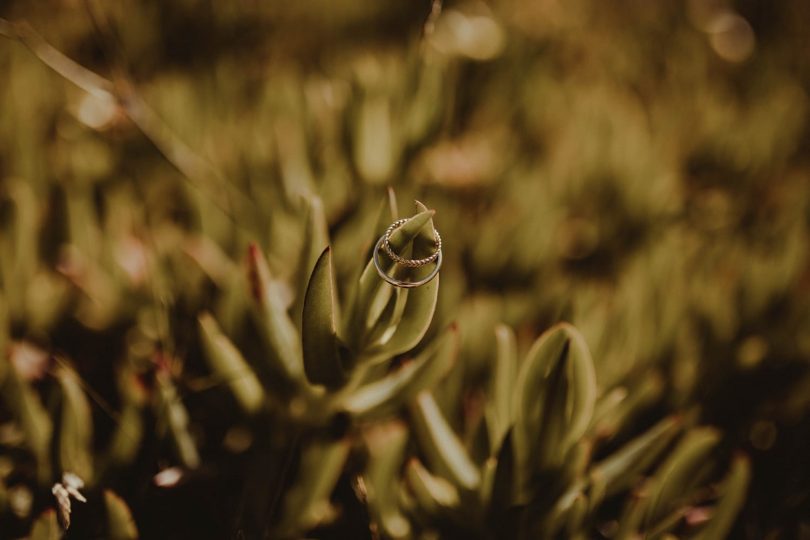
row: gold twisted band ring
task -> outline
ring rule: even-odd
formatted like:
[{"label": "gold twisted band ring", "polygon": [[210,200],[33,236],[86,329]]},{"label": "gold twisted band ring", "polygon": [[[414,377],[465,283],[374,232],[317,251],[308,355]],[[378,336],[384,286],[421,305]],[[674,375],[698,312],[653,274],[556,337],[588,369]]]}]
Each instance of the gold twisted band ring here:
[{"label": "gold twisted band ring", "polygon": [[413,268],[424,266],[436,260],[440,255],[442,244],[441,236],[438,231],[434,229],[435,235],[435,251],[428,257],[420,259],[406,259],[395,254],[390,246],[390,236],[396,229],[407,221],[407,218],[395,221],[387,228],[383,236],[383,248],[388,256],[400,265]]},{"label": "gold twisted band ring", "polygon": [[[389,242],[390,236],[396,228],[403,224],[408,219],[402,219],[393,223],[379,239],[374,247],[373,260],[376,269],[381,278],[388,283],[394,286],[402,288],[416,288],[429,282],[437,276],[442,264],[441,238],[439,234],[436,230],[436,250],[431,256],[421,259],[407,259],[397,256],[390,247]],[[394,261],[400,265],[412,268],[417,268],[428,264],[435,261],[435,268],[423,279],[416,281],[406,281],[397,279],[391,276],[384,271],[380,260],[380,251],[384,250],[388,256]]]}]

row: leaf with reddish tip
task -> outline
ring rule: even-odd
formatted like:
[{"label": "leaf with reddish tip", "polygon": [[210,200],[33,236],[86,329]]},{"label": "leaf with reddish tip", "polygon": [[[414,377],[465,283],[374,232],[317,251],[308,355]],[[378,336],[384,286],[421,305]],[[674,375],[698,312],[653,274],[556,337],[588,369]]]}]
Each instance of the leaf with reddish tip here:
[{"label": "leaf with reddish tip", "polygon": [[272,359],[277,367],[292,380],[299,380],[303,374],[303,364],[301,342],[297,331],[287,312],[287,308],[280,295],[274,294],[270,271],[264,256],[256,245],[252,244],[249,248],[248,259],[249,279],[256,309],[254,311],[258,326],[270,350]]}]

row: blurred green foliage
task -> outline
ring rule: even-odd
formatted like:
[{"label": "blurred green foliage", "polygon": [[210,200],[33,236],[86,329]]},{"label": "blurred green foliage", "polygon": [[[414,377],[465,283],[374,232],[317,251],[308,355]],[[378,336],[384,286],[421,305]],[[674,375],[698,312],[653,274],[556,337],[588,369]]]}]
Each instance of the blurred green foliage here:
[{"label": "blurred green foliage", "polygon": [[[62,536],[50,487],[67,471],[84,479],[87,503],[74,503],[68,538],[512,538],[798,538],[810,534],[810,176],[808,7],[802,1],[690,0],[677,2],[550,0],[257,3],[189,0],[105,3],[89,0],[0,3],[0,437],[0,538]],[[380,280],[370,260],[373,244],[389,223],[410,216],[390,242],[403,257],[428,254],[435,224],[445,241],[441,277],[415,290],[395,290]]]}]

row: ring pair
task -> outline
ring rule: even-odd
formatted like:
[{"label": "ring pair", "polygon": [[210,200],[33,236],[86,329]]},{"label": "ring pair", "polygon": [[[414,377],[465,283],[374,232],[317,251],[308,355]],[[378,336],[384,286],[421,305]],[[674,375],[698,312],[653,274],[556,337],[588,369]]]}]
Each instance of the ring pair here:
[{"label": "ring pair", "polygon": [[[419,259],[408,259],[401,257],[394,252],[390,245],[390,238],[395,230],[407,221],[407,218],[396,221],[390,225],[376,243],[373,256],[374,265],[378,273],[386,282],[397,287],[404,288],[415,288],[430,282],[438,273],[442,263],[442,242],[441,237],[438,231],[434,229],[435,233],[435,249],[433,253],[427,257]],[[416,281],[405,281],[394,278],[385,272],[382,268],[379,256],[381,250],[385,252],[391,260],[400,265],[411,268],[418,268],[429,264],[435,261],[436,265],[434,269],[423,279]]]}]

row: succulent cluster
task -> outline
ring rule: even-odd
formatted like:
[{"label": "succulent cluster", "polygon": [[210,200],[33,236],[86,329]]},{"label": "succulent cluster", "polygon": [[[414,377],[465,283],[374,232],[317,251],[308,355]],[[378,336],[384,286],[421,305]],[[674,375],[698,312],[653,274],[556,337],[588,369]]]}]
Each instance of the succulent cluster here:
[{"label": "succulent cluster", "polygon": [[[278,289],[263,253],[255,244],[249,247],[244,279],[235,278],[221,291],[222,299],[238,297],[243,303],[222,302],[215,313],[199,313],[196,333],[214,385],[226,386],[233,400],[234,418],[254,419],[272,435],[293,431],[286,452],[297,454],[290,481],[280,482],[282,511],[269,517],[273,537],[297,537],[339,519],[340,505],[331,499],[340,477],[348,478],[368,515],[371,533],[393,539],[434,534],[530,537],[591,537],[599,527],[617,529],[608,533],[617,539],[682,530],[697,538],[721,538],[730,528],[745,496],[750,466],[743,456],[732,458],[729,466],[717,466],[706,458],[718,451],[719,433],[681,417],[668,417],[613,449],[610,443],[648,404],[642,396],[628,397],[626,391],[599,392],[593,361],[581,333],[566,323],[544,332],[519,363],[515,335],[507,325],[495,328],[497,347],[490,387],[467,416],[464,432],[458,433],[441,406],[441,387],[457,362],[460,348],[457,325],[436,330],[434,338],[422,341],[433,320],[440,278],[414,290],[398,289],[381,281],[370,260],[356,282],[350,302],[342,311],[336,297],[331,252],[318,203],[313,202],[301,259],[313,270],[301,291],[300,314]],[[14,413],[41,480],[48,481],[56,468],[93,483],[132,465],[145,438],[142,418],[148,408],[156,421],[158,439],[171,444],[170,460],[190,472],[201,467],[200,451],[189,428],[189,413],[177,389],[175,356],[160,340],[159,320],[138,324],[128,334],[127,360],[116,367],[122,409],[106,449],[94,450],[92,409],[79,377],[67,360],[50,359],[31,345],[12,343],[3,381],[7,405]],[[405,258],[433,243],[433,212],[417,202],[417,212],[390,236],[391,249]],[[52,362],[58,417],[52,421],[31,385],[45,373],[27,374],[25,365]],[[107,490],[110,538],[133,538],[137,533],[125,504]],[[53,511],[46,511],[34,524],[33,538],[46,538],[56,522]],[[385,201],[377,230],[397,215],[396,206]],[[396,268],[396,272],[424,272],[430,270]],[[234,342],[254,345],[244,352]]]},{"label": "succulent cluster", "polygon": [[[321,1],[269,6],[188,0],[156,3],[87,1],[81,14],[63,1],[11,1],[0,13],[0,156],[0,538],[299,538],[648,538],[799,537],[808,531],[810,426],[810,174],[807,112],[810,78],[802,1],[774,5],[720,0],[661,3],[622,0],[609,11],[597,0],[475,2]],[[394,289],[380,279],[370,258],[374,244],[392,222],[408,218],[390,239],[399,256],[422,258],[433,250],[434,218],[442,232],[444,262],[438,278],[413,290]],[[391,272],[418,280],[432,268],[400,268],[382,254]],[[411,216],[396,201],[422,199]]]}]

